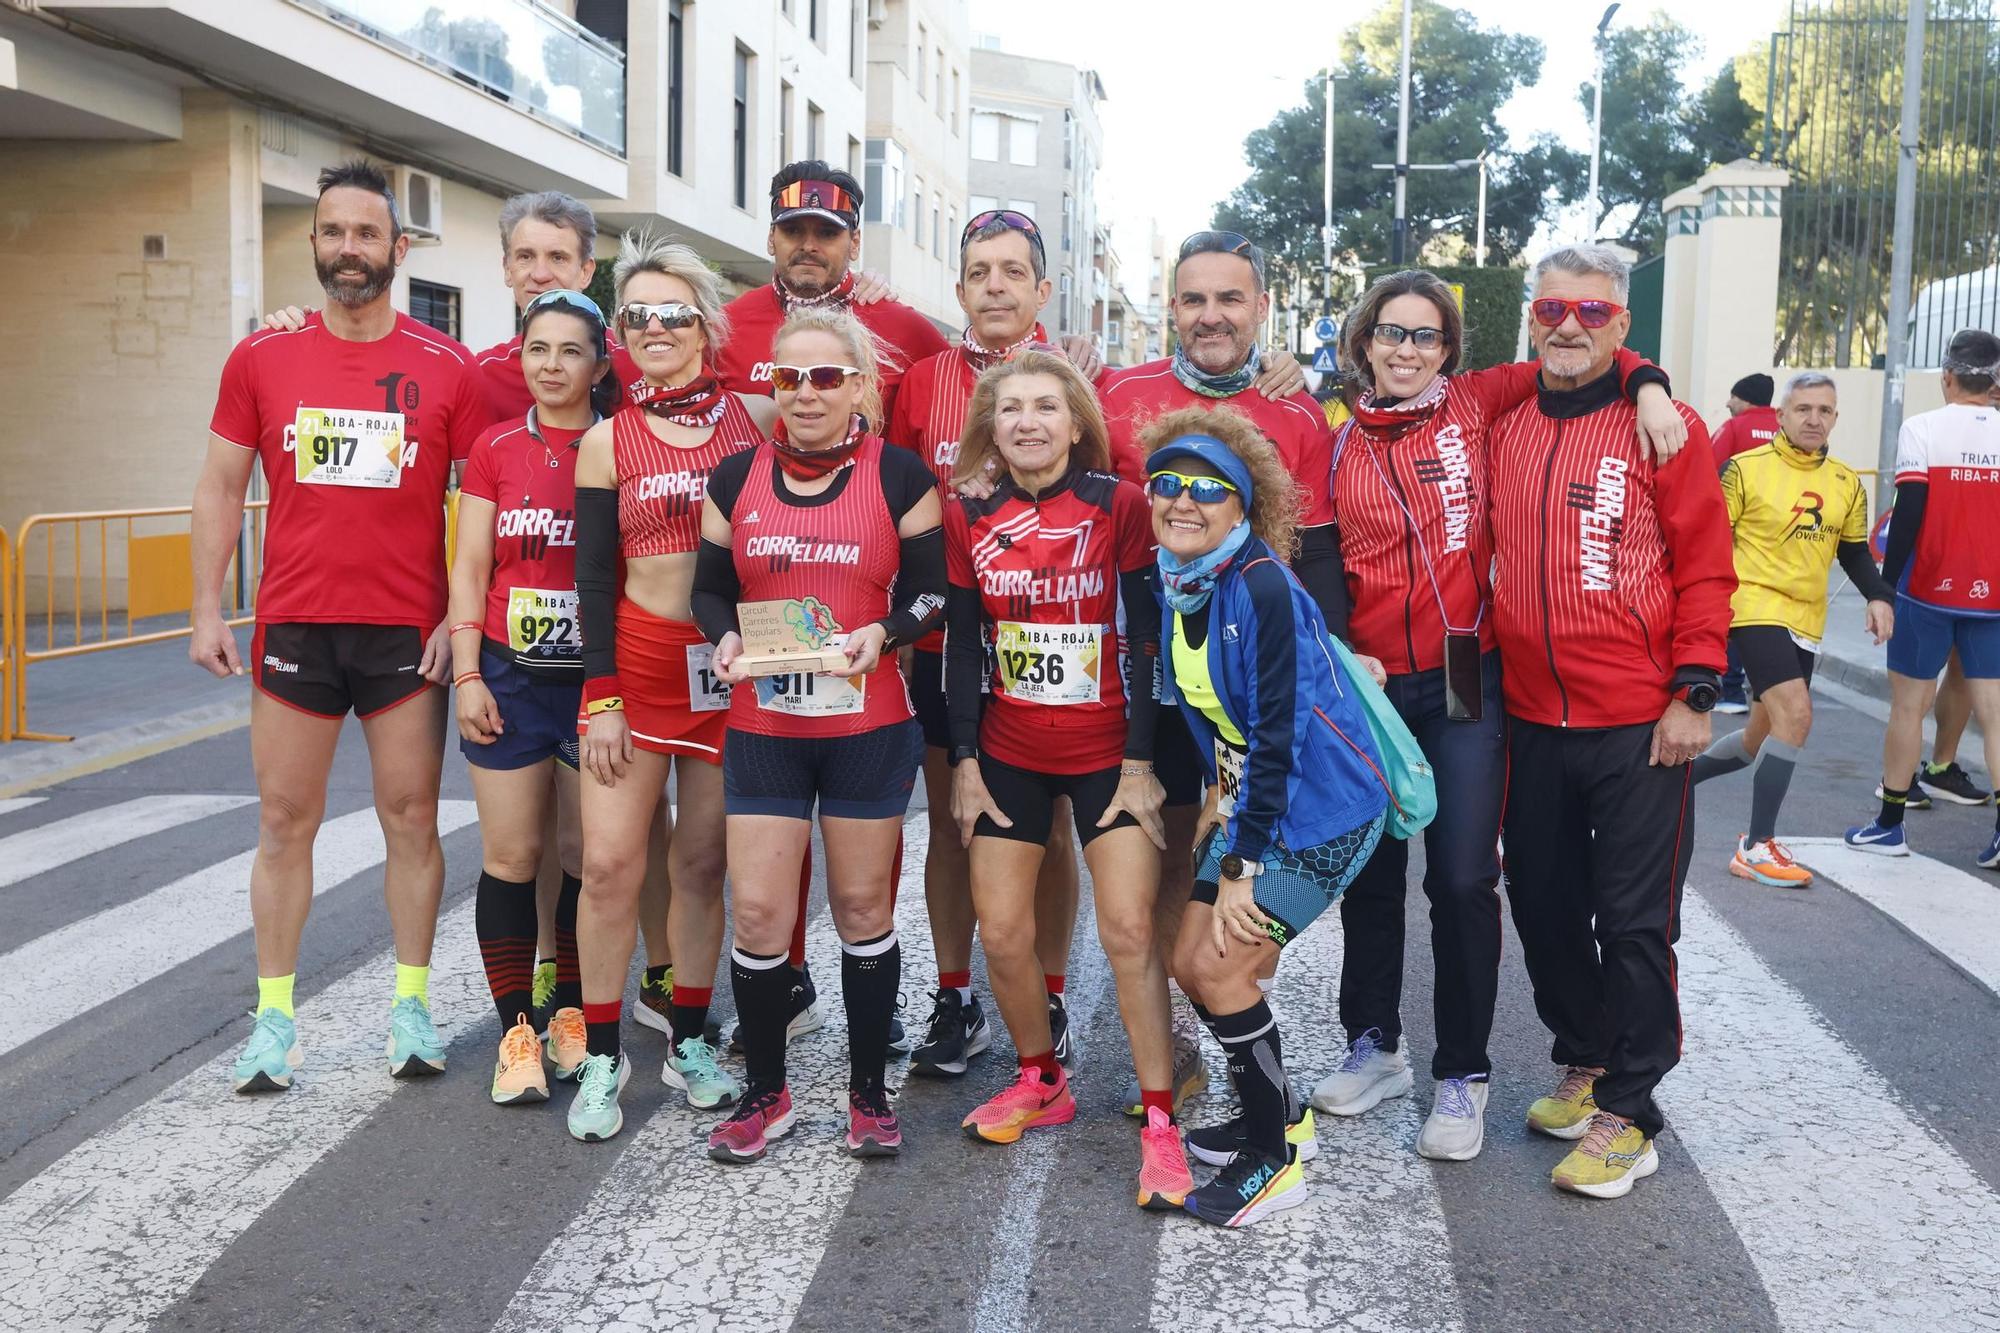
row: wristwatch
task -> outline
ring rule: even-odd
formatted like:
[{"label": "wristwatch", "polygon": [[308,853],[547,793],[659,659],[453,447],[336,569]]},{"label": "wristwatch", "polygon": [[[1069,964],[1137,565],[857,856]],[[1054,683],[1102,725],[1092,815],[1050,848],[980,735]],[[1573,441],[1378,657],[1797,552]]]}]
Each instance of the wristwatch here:
[{"label": "wristwatch", "polygon": [[973,746],[954,746],[949,753],[949,761],[952,766],[969,759],[977,759],[979,751]]},{"label": "wristwatch", "polygon": [[1220,872],[1226,878],[1236,880],[1255,877],[1262,873],[1263,867],[1260,861],[1246,859],[1232,852],[1223,856],[1220,862]]},{"label": "wristwatch", "polygon": [[1673,694],[1691,710],[1697,713],[1709,713],[1719,700],[1719,687],[1709,681],[1692,681],[1679,686]]}]

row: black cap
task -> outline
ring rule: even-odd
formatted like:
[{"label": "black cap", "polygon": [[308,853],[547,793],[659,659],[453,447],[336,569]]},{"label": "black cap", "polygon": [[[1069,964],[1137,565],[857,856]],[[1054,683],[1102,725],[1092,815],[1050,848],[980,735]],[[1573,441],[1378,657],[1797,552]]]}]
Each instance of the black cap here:
[{"label": "black cap", "polygon": [[772,177],[770,190],[772,225],[793,217],[808,216],[819,217],[857,231],[864,197],[860,185],[850,173],[832,167],[822,160],[806,160],[788,164]]},{"label": "black cap", "polygon": [[1731,395],[1755,406],[1770,406],[1773,400],[1775,387],[1773,378],[1766,374],[1751,374],[1740,379],[1732,386]]}]

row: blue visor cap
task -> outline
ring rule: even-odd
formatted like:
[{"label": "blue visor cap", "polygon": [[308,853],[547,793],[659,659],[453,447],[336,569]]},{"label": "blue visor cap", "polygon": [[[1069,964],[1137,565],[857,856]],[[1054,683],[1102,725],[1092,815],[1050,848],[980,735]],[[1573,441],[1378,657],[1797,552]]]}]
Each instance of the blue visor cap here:
[{"label": "blue visor cap", "polygon": [[1181,436],[1157,448],[1147,459],[1147,474],[1167,470],[1174,460],[1192,458],[1206,463],[1239,492],[1246,515],[1251,507],[1255,496],[1252,476],[1246,464],[1221,440],[1207,435],[1191,434]]}]

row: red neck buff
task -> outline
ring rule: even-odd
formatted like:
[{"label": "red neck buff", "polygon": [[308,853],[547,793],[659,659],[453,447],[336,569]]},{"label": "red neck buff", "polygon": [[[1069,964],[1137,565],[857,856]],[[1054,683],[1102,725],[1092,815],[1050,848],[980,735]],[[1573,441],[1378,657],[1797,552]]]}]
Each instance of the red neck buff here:
[{"label": "red neck buff", "polygon": [[727,408],[719,380],[705,370],[693,380],[680,386],[665,387],[644,383],[631,392],[632,401],[650,413],[681,425],[697,428],[715,425]]},{"label": "red neck buff", "polygon": [[1050,341],[1044,328],[1037,322],[1026,336],[1007,346],[996,350],[984,347],[975,340],[970,324],[962,333],[961,352],[975,372],[982,372],[993,364],[1010,360],[1025,347],[1036,344],[1046,344]]},{"label": "red neck buff", "polygon": [[845,465],[852,459],[866,432],[867,421],[856,413],[851,418],[847,435],[841,443],[822,449],[802,449],[790,443],[786,425],[781,417],[774,425],[773,444],[778,464],[787,476],[800,481],[808,481],[824,477]]},{"label": "red neck buff", "polygon": [[1439,374],[1421,393],[1390,406],[1377,406],[1374,390],[1365,390],[1352,408],[1353,417],[1366,434],[1379,439],[1395,439],[1427,423],[1444,403],[1449,377]]},{"label": "red neck buff", "polygon": [[788,314],[797,309],[825,306],[844,307],[849,304],[855,284],[854,274],[850,270],[830,290],[815,296],[805,296],[793,293],[783,284],[782,280],[774,277],[773,288],[782,309]]}]

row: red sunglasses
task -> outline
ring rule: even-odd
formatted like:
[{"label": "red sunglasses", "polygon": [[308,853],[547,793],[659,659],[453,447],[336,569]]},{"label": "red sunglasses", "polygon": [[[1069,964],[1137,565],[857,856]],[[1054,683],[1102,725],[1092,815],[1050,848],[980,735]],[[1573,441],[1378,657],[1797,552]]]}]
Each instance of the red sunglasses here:
[{"label": "red sunglasses", "polygon": [[1614,302],[1594,299],[1572,300],[1557,298],[1538,298],[1531,303],[1531,311],[1536,321],[1548,328],[1559,327],[1572,312],[1581,326],[1588,329],[1597,329],[1605,326],[1627,308]]}]

